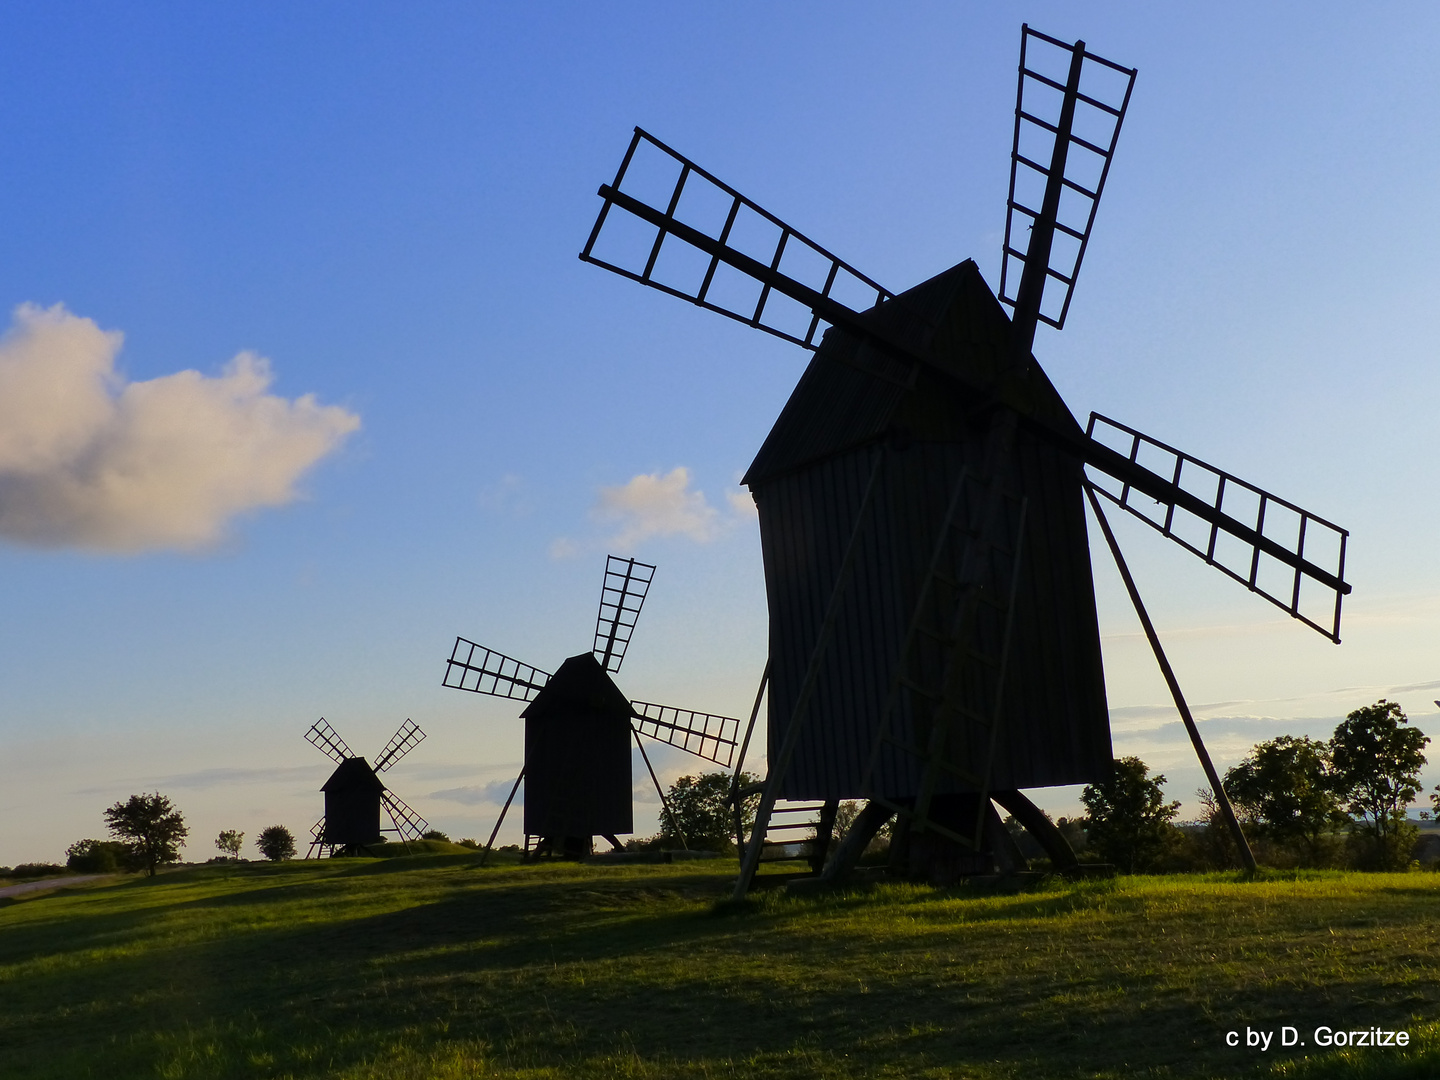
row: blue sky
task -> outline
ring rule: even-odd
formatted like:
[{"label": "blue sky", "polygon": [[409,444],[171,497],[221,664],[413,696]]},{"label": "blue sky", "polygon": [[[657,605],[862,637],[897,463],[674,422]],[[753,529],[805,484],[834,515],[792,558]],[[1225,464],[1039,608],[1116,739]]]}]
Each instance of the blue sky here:
[{"label": "blue sky", "polygon": [[[321,715],[370,755],[410,716],[431,736],[391,773],[397,793],[450,835],[484,835],[521,754],[514,707],[438,685],[457,632],[549,669],[589,645],[605,552],[625,547],[660,568],[620,681],[631,696],[738,715],[747,711],[765,656],[758,534],[735,486],[804,366],[804,352],[581,263],[576,257],[634,124],[642,125],[893,290],[973,256],[993,286],[998,268],[1021,21],[1140,70],[1066,330],[1040,330],[1035,352],[1077,415],[1101,410],[1351,529],[1345,644],[1335,647],[1136,523],[1116,527],[1221,767],[1281,731],[1326,735],[1345,712],[1388,695],[1440,737],[1440,580],[1435,421],[1440,79],[1440,15],[1427,5],[807,4],[482,6],[307,4],[306,8],[40,5],[9,9],[1,42],[0,305],[11,328],[0,438],[0,576],[7,600],[0,651],[0,863],[58,858],[71,840],[100,835],[102,807],[139,789],[169,792],[192,819],[191,857],[209,857],[218,830],[312,825],[327,764],[300,736]],[[1188,804],[1201,779],[1112,568],[1097,550],[1098,585],[1117,752],[1142,754]],[[77,478],[98,459],[135,467],[97,504]],[[91,388],[87,406],[45,398],[62,367]],[[692,768],[692,759],[662,751],[656,763],[668,779]],[[1040,799],[1060,813],[1078,805],[1068,788]]]}]

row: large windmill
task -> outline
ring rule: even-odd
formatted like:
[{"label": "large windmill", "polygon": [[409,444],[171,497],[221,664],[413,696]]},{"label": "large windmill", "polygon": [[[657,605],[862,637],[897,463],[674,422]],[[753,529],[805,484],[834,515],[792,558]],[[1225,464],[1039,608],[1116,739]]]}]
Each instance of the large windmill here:
[{"label": "large windmill", "polygon": [[777,802],[863,798],[869,803],[825,871],[841,874],[884,820],[901,814],[891,858],[934,875],[972,872],[1008,862],[1006,841],[992,799],[1034,832],[1057,863],[1074,863],[1074,854],[1020,789],[1092,782],[1108,776],[1112,757],[1085,509],[1087,500],[1104,533],[1209,779],[1247,860],[1250,854],[1096,496],[1111,501],[1338,643],[1346,532],[1322,518],[1124,425],[1093,413],[1082,429],[1031,354],[1037,323],[1063,327],[1136,72],[1025,26],[1023,36],[999,299],[969,259],[898,295],[885,289],[638,127],[613,183],[600,187],[603,205],[581,258],[815,351],[806,371],[744,478],[758,506],[770,618],[768,774],[736,893],[743,896],[754,874]]},{"label": "large windmill", "polygon": [[590,853],[594,836],[601,836],[620,849],[618,834],[633,832],[633,788],[630,751],[631,738],[642,754],[663,805],[666,799],[645,752],[642,736],[664,742],[727,768],[734,761],[738,719],[627,699],[610,676],[620,670],[656,568],[637,560],[608,556],[592,651],[567,658],[553,675],[465,639],[457,637],[443,682],[448,687],[528,702],[520,715],[525,721],[525,761],[487,844],[487,854],[522,780],[525,784],[524,825],[527,851],[530,837],[539,838],[538,852],[578,857]]},{"label": "large windmill", "polygon": [[[370,845],[382,841],[384,832],[393,832],[402,843],[419,838],[427,829],[427,822],[388,789],[379,777],[427,736],[410,718],[405,721],[371,764],[353,752],[330,724],[322,718],[306,732],[305,739],[339,764],[322,788],[325,796],[325,816],[312,828],[312,843],[307,858],[315,854],[357,855],[366,853]],[[391,821],[391,829],[381,829],[382,807]]]}]

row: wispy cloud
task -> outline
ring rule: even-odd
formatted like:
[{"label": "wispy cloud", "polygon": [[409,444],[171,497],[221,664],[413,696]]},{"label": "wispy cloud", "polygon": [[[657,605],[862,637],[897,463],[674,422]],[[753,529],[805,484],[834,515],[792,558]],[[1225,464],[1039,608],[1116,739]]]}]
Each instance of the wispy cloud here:
[{"label": "wispy cloud", "polygon": [[753,497],[750,492],[742,491],[727,493],[726,498],[732,510],[740,518],[758,518],[758,511]]},{"label": "wispy cloud", "polygon": [[708,504],[703,492],[690,489],[691,477],[688,468],[680,466],[665,474],[656,473],[636,475],[623,485],[601,488],[592,515],[601,523],[618,525],[618,531],[609,540],[610,546],[628,549],[651,537],[684,536],[701,544],[714,539],[719,527],[719,512]]},{"label": "wispy cloud", "polygon": [[208,790],[228,786],[299,782],[313,783],[334,765],[327,764],[300,767],[242,768],[214,768],[189,772],[145,777],[137,776],[100,786],[78,789],[73,793],[80,795],[108,794],[117,786],[138,786],[150,790]]},{"label": "wispy cloud", "polygon": [[754,504],[747,492],[726,493],[727,514],[711,505],[702,491],[693,488],[690,470],[682,465],[667,472],[638,474],[623,484],[601,487],[589,514],[593,521],[612,530],[606,537],[587,540],[562,537],[551,542],[550,556],[557,559],[572,558],[591,547],[603,547],[611,550],[630,551],[651,538],[683,537],[697,543],[711,542],[743,520],[755,518]]},{"label": "wispy cloud", "polygon": [[39,547],[77,547],[116,552],[203,548],[220,540],[237,514],[296,500],[298,479],[360,426],[359,417],[339,407],[319,405],[311,394],[292,400],[267,393],[272,378],[267,360],[250,352],[239,353],[214,377],[191,370],[131,383],[114,369],[123,336],[56,306],[46,309],[26,303],[15,310],[12,325],[0,342],[0,537]]},{"label": "wispy cloud", "polygon": [[553,540],[549,546],[549,554],[552,559],[561,560],[575,558],[580,554],[581,546],[571,538],[560,537]]},{"label": "wispy cloud", "polygon": [[[514,779],[494,781],[483,785],[471,785],[429,792],[428,798],[449,801],[465,805],[479,805],[484,804],[503,805],[514,784]],[[523,784],[515,797],[512,807],[522,805],[524,801],[524,789]]]},{"label": "wispy cloud", "polygon": [[498,516],[514,518],[528,517],[534,510],[534,503],[527,485],[523,478],[517,474],[507,473],[491,484],[482,489],[478,498],[479,505],[487,511]]}]

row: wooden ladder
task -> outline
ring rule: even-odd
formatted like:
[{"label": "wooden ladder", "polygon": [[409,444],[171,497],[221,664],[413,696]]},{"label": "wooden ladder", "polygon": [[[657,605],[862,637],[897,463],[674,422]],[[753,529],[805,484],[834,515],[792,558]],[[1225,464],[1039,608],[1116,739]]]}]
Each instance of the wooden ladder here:
[{"label": "wooden ladder", "polygon": [[[863,796],[909,818],[917,829],[935,831],[976,851],[982,846],[984,813],[977,815],[973,833],[967,837],[931,819],[929,809],[943,778],[948,775],[979,793],[982,808],[988,795],[999,727],[1027,505],[1027,499],[1006,490],[996,477],[984,482],[966,470],[959,477],[941,526],[896,665],[862,787]],[[920,763],[920,784],[913,800],[893,798],[881,790],[877,778],[887,746]],[[912,718],[908,737],[896,731],[902,696],[909,695]],[[966,736],[971,750],[969,766],[956,763],[957,735]],[[979,762],[972,753],[977,733],[985,746]]]}]

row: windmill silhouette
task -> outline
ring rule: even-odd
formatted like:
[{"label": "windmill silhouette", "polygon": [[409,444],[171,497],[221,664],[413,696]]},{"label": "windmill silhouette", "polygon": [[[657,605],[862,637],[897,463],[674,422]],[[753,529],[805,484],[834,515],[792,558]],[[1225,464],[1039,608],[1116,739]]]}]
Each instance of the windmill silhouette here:
[{"label": "windmill silhouette", "polygon": [[727,768],[734,759],[739,721],[733,718],[627,699],[610,676],[620,670],[656,568],[637,560],[608,556],[592,651],[567,658],[553,675],[461,637],[456,640],[442,684],[450,687],[529,703],[520,715],[525,721],[525,760],[486,845],[487,856],[522,781],[527,785],[524,806],[525,851],[530,854],[530,837],[538,837],[537,854],[588,855],[598,834],[620,849],[618,834],[633,832],[633,786],[629,748],[632,738],[641,753],[668,819],[675,823],[642,741],[642,736],[674,746]]},{"label": "windmill silhouette", "polygon": [[[390,791],[379,777],[427,736],[410,718],[405,721],[371,764],[353,752],[330,724],[323,717],[306,732],[305,738],[339,764],[322,788],[325,796],[325,815],[312,829],[312,843],[306,858],[316,854],[358,855],[368,853],[370,845],[382,841],[384,832],[394,832],[403,845],[408,839],[418,839],[428,828],[427,822]],[[392,829],[381,829],[381,808],[390,818]]]},{"label": "windmill silhouette", "polygon": [[939,878],[1017,865],[992,799],[1033,832],[1058,866],[1074,866],[1074,852],[1021,789],[1095,782],[1110,774],[1112,755],[1085,508],[1090,504],[1244,860],[1254,861],[1101,507],[1106,498],[1338,644],[1346,530],[1134,429],[1094,413],[1082,429],[1031,353],[1038,323],[1063,328],[1132,89],[1136,72],[1024,25],[999,298],[969,259],[898,295],[886,289],[638,127],[613,182],[598,189],[604,204],[580,258],[814,351],[807,369],[744,478],[758,507],[770,619],[768,774],[735,895],[744,895],[762,858],[772,817],[788,801],[864,798],[868,804],[824,871],[844,874],[879,827],[897,813],[891,865]]}]

